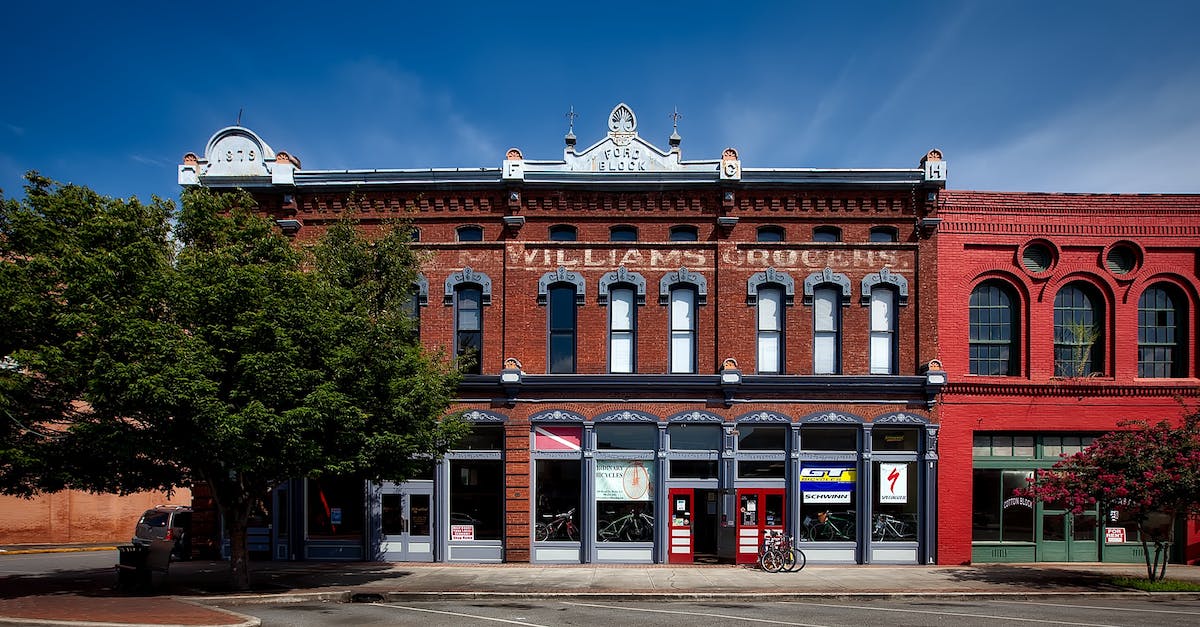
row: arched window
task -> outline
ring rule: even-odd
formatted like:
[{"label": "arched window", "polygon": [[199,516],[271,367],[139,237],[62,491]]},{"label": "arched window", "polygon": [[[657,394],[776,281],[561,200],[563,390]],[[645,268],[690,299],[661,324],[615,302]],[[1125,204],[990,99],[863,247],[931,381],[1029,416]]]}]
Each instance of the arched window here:
[{"label": "arched window", "polygon": [[670,373],[696,373],[696,291],[687,285],[677,285],[670,290]]},{"label": "arched window", "polygon": [[634,242],[638,240],[638,233],[636,227],[628,225],[618,225],[610,227],[610,241],[617,242]]},{"label": "arched window", "polygon": [[470,284],[462,284],[455,290],[455,353],[458,357],[463,372],[469,374],[481,374],[482,336],[482,291],[478,285]]},{"label": "arched window", "polygon": [[1185,299],[1177,287],[1166,284],[1157,284],[1147,289],[1139,298],[1138,309],[1138,376],[1146,378],[1178,378],[1187,376],[1186,324],[1187,316]]},{"label": "arched window", "polygon": [[574,226],[568,225],[556,225],[550,227],[548,233],[550,241],[576,241],[577,237],[577,230]]},{"label": "arched window", "polygon": [[782,227],[774,226],[763,226],[758,228],[757,237],[757,242],[781,242],[785,241],[785,232]]},{"label": "arched window", "polygon": [[763,374],[779,374],[783,372],[784,360],[784,300],[782,287],[775,284],[770,284],[757,288],[757,372]]},{"label": "arched window", "polygon": [[461,242],[476,241],[483,241],[483,231],[482,227],[473,225],[468,225],[459,227],[456,232],[457,234],[457,240]]},{"label": "arched window", "polygon": [[870,374],[896,374],[898,367],[898,336],[896,332],[897,318],[896,305],[897,301],[895,289],[877,286],[871,291],[869,298],[870,308]]},{"label": "arched window", "polygon": [[610,289],[609,298],[609,373],[634,373],[636,369],[636,310],[635,289],[631,286],[622,284]]},{"label": "arched window", "polygon": [[898,232],[895,227],[887,226],[877,226],[871,228],[869,234],[869,241],[879,243],[894,242],[898,242]]},{"label": "arched window", "polygon": [[817,242],[837,242],[841,241],[841,229],[834,226],[818,226],[813,229],[813,237],[812,241]]},{"label": "arched window", "polygon": [[698,232],[696,226],[684,225],[670,227],[669,236],[670,241],[678,242],[685,241],[698,241]]},{"label": "arched window", "polygon": [[969,299],[969,373],[978,375],[1011,376],[1019,373],[1018,328],[1019,313],[1017,307],[1018,302],[1011,288],[1001,281],[991,280],[979,284],[972,292]]},{"label": "arched window", "polygon": [[827,283],[813,290],[814,337],[813,342],[813,374],[841,374],[841,314],[842,290],[837,286]]},{"label": "arched window", "polygon": [[550,288],[548,298],[548,341],[549,347],[548,372],[553,374],[564,373],[574,373],[576,364],[576,286],[559,282]]},{"label": "arched window", "polygon": [[1086,282],[1073,282],[1063,287],[1055,296],[1054,311],[1055,377],[1078,377],[1104,373],[1105,334],[1103,301],[1097,290]]}]

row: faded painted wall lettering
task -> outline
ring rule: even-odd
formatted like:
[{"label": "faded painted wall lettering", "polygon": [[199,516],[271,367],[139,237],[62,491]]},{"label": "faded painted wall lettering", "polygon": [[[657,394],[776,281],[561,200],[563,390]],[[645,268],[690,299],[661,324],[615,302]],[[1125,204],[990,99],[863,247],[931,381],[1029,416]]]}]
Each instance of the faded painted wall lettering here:
[{"label": "faded painted wall lettering", "polygon": [[[514,266],[530,269],[565,267],[613,269],[622,265],[630,269],[647,268],[675,269],[681,267],[693,269],[710,269],[716,260],[711,258],[711,251],[657,248],[646,249],[592,248],[553,249],[548,248],[510,248],[509,263]],[[719,263],[724,267],[764,268],[818,270],[827,266],[836,269],[875,270],[886,266],[895,270],[910,270],[912,265],[911,256],[898,254],[896,250],[864,250],[860,249],[838,250],[821,249],[807,250],[783,249],[727,249],[720,256]]]}]

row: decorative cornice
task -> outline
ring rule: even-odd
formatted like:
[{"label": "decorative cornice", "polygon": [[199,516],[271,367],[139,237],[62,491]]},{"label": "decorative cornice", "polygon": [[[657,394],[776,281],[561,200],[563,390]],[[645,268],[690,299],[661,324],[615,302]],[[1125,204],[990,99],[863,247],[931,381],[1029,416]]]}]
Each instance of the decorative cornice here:
[{"label": "decorative cornice", "polygon": [[629,410],[618,410],[604,413],[598,415],[593,418],[593,422],[634,422],[643,423],[648,422],[655,423],[659,422],[658,417],[648,413],[644,412]]},{"label": "decorative cornice", "polygon": [[667,418],[667,422],[684,423],[720,423],[725,422],[723,418],[710,412],[702,411],[691,411],[689,412],[681,412],[673,415]]},{"label": "decorative cornice", "polygon": [[1045,383],[1021,382],[990,382],[958,381],[947,383],[942,392],[942,402],[954,404],[957,396],[975,396],[980,395],[1022,397],[1052,397],[1069,396],[1094,398],[1115,397],[1158,397],[1162,398],[1185,397],[1200,397],[1200,381],[1190,380],[1165,384],[1117,384],[1112,382],[1089,378],[1085,380],[1068,379],[1054,380]]},{"label": "decorative cornice", "polygon": [[635,291],[636,305],[644,305],[646,298],[646,281],[640,273],[629,270],[622,264],[616,271],[611,271],[603,275],[599,281],[597,301],[600,305],[607,305],[611,287],[615,285],[626,284],[633,286]]},{"label": "decorative cornice", "polygon": [[861,280],[861,299],[863,307],[870,305],[870,297],[873,289],[880,285],[892,285],[897,291],[897,306],[906,306],[908,299],[908,281],[902,276],[891,272],[888,268],[884,267],[879,272],[869,274]]},{"label": "decorative cornice", "polygon": [[545,273],[538,282],[538,288],[537,301],[539,305],[546,305],[548,298],[548,290],[551,285],[558,283],[569,283],[575,287],[575,305],[585,305],[586,286],[585,281],[579,273],[573,272],[560,265],[555,271]]},{"label": "decorative cornice", "polygon": [[779,271],[772,267],[768,267],[765,271],[754,273],[747,281],[747,305],[753,305],[757,303],[759,289],[764,285],[773,284],[782,286],[784,290],[784,306],[790,306],[794,303],[795,287],[795,281],[788,273]]},{"label": "decorative cornice", "polygon": [[682,267],[677,271],[672,271],[665,274],[660,281],[660,305],[668,305],[671,287],[678,284],[685,283],[693,285],[697,293],[697,305],[705,305],[707,298],[707,280],[703,275],[689,271],[686,267]]},{"label": "decorative cornice", "polygon": [[476,410],[468,410],[463,414],[463,418],[468,421],[474,423],[503,423],[507,421],[507,416],[498,413],[485,410]]},{"label": "decorative cornice", "polygon": [[830,411],[831,412],[809,414],[801,417],[798,422],[805,424],[861,424],[865,421],[860,417],[855,415]]},{"label": "decorative cornice", "polygon": [[564,410],[548,410],[530,416],[529,421],[534,422],[580,423],[586,420],[584,416],[575,412]]},{"label": "decorative cornice", "polygon": [[416,294],[418,306],[428,306],[428,292],[429,290],[427,277],[422,273],[418,273],[414,282],[416,289]]},{"label": "decorative cornice", "polygon": [[841,288],[841,303],[843,307],[849,306],[851,301],[851,282],[847,275],[835,272],[828,266],[821,271],[810,274],[803,283],[803,300],[805,305],[813,305],[815,288],[824,284],[831,284]]},{"label": "decorative cornice", "polygon": [[743,414],[734,419],[736,423],[778,423],[789,424],[793,421],[788,416],[779,413],[762,411]]},{"label": "decorative cornice", "polygon": [[874,424],[891,424],[914,425],[924,425],[929,424],[930,420],[926,417],[910,413],[902,412],[895,412],[877,417],[871,422]]},{"label": "decorative cornice", "polygon": [[488,275],[474,270],[470,267],[466,267],[459,271],[451,274],[445,281],[444,287],[445,291],[444,300],[444,305],[449,306],[453,304],[455,291],[461,284],[476,284],[480,286],[482,298],[482,305],[491,305],[492,282]]}]

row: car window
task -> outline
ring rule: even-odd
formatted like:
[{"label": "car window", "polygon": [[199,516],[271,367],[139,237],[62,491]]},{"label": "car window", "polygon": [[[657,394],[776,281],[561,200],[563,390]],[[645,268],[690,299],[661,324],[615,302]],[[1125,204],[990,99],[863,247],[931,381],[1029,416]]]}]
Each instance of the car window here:
[{"label": "car window", "polygon": [[178,527],[182,527],[187,528],[190,524],[191,512],[180,512],[175,515],[173,526]]},{"label": "car window", "polygon": [[164,527],[168,524],[169,512],[147,512],[143,514],[140,523],[152,527]]}]

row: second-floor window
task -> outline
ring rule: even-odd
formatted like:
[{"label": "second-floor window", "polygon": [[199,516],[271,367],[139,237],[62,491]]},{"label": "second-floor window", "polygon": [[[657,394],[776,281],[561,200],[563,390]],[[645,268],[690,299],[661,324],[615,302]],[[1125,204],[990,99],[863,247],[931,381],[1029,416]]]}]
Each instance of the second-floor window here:
[{"label": "second-floor window", "polygon": [[463,373],[470,374],[481,374],[482,342],[482,291],[475,285],[464,285],[457,289],[455,297],[455,353],[459,358]]},{"label": "second-floor window", "polygon": [[1186,301],[1177,289],[1170,285],[1161,284],[1149,287],[1138,300],[1138,376],[1147,378],[1187,377],[1187,355],[1184,340],[1187,316],[1183,307]]},{"label": "second-floor window", "polygon": [[1104,372],[1104,353],[1105,341],[1103,319],[1103,305],[1099,294],[1089,283],[1075,282],[1065,286],[1056,294],[1054,304],[1054,329],[1055,377],[1081,377]]},{"label": "second-floor window", "polygon": [[757,304],[757,369],[759,373],[770,374],[778,374],[783,372],[784,356],[784,323],[783,290],[776,285],[772,284],[758,289]]},{"label": "second-floor window", "polygon": [[633,289],[625,287],[611,289],[609,300],[609,372],[614,373],[634,373],[636,368],[636,334],[635,325],[636,321],[635,294]]},{"label": "second-floor window", "polygon": [[897,370],[896,295],[894,289],[877,287],[870,294],[870,374],[895,374]]},{"label": "second-floor window", "polygon": [[819,287],[814,290],[813,297],[814,334],[813,339],[813,374],[841,374],[840,350],[841,346],[841,322],[840,291],[835,287]]},{"label": "second-floor window", "polygon": [[559,284],[550,288],[548,296],[549,332],[549,345],[548,372],[553,373],[574,373],[576,364],[576,286]]},{"label": "second-floor window", "polygon": [[1019,362],[1017,350],[1017,318],[1016,301],[1011,290],[1004,284],[995,280],[982,283],[972,291],[969,301],[969,373],[979,375],[1009,376],[1016,374],[1016,367]]},{"label": "second-floor window", "polygon": [[696,292],[689,287],[675,287],[670,292],[670,358],[669,373],[696,373]]}]

